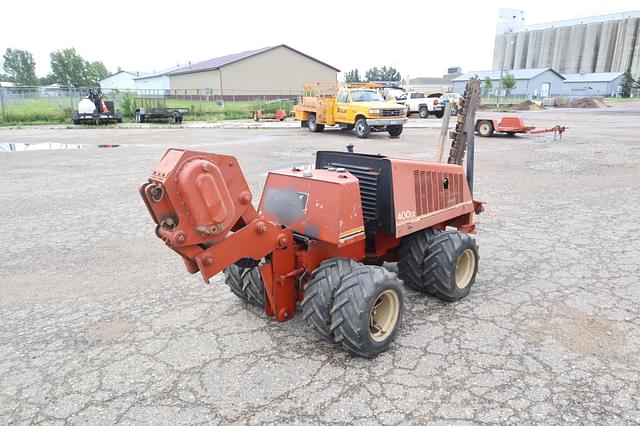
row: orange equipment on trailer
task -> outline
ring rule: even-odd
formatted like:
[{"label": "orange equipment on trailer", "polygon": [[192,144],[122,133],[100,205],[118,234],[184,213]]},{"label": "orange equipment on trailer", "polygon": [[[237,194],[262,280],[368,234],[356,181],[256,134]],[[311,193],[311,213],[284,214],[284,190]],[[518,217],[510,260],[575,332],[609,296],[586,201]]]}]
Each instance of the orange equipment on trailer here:
[{"label": "orange equipment on trailer", "polygon": [[277,109],[274,114],[265,114],[263,110],[255,110],[253,113],[253,117],[254,121],[265,121],[263,120],[272,121],[283,121],[286,119],[287,115],[286,111],[282,109]]}]

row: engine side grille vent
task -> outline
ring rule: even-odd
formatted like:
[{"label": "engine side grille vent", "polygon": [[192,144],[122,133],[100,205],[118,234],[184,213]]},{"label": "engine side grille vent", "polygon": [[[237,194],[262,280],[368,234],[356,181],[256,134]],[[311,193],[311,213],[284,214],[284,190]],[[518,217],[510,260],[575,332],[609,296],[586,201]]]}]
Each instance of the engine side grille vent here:
[{"label": "engine side grille vent", "polygon": [[367,167],[360,167],[350,164],[334,163],[330,163],[330,167],[343,168],[347,170],[359,180],[361,199],[364,221],[367,222],[371,220],[378,221],[377,213],[378,183],[379,171],[374,171]]},{"label": "engine side grille vent", "polygon": [[394,234],[396,230],[396,217],[394,205],[392,174],[392,164],[390,160],[383,156],[340,151],[318,151],[316,155],[316,168],[320,169],[337,168],[343,168],[347,170],[359,180],[360,198],[362,209],[364,226],[369,236],[381,232],[389,234]]},{"label": "engine side grille vent", "polygon": [[447,173],[418,170],[414,170],[414,186],[416,205],[416,215],[419,216],[436,211],[458,204],[462,202],[463,178],[462,174]]}]

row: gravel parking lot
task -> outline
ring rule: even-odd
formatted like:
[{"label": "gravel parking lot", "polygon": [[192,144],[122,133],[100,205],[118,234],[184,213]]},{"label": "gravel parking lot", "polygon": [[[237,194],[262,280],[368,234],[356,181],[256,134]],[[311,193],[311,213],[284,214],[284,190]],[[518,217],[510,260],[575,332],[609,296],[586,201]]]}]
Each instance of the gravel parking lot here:
[{"label": "gravel parking lot", "polygon": [[[547,136],[477,138],[475,197],[487,202],[476,236],[480,249],[480,268],[474,289],[464,301],[450,304],[407,290],[409,306],[399,337],[387,352],[372,360],[352,357],[341,348],[320,341],[299,316],[283,325],[267,318],[258,309],[242,303],[223,285],[221,274],[206,287],[198,275],[188,275],[180,259],[154,236],[152,223],[137,191],[166,148],[174,146],[237,155],[257,199],[267,170],[312,162],[317,149],[342,149],[351,141],[357,151],[432,160],[437,150],[438,129],[407,129],[400,139],[390,139],[383,133],[364,141],[338,130],[315,135],[300,129],[184,129],[44,128],[0,129],[0,143],[44,143],[82,145],[80,149],[0,153],[0,424],[23,423],[109,424],[114,422],[166,424],[295,423],[393,424],[538,423],[630,424],[640,422],[640,140],[640,103],[627,103],[600,110],[560,110],[523,113],[528,123],[541,126],[561,124],[571,127],[561,142]],[[100,149],[97,144],[120,144],[118,148]]]}]

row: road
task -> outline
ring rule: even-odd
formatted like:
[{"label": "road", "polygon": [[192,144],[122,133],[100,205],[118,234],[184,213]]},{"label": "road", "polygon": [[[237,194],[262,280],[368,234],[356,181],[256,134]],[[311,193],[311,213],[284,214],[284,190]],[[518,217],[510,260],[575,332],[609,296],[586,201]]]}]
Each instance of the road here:
[{"label": "road", "polygon": [[[471,295],[453,305],[407,290],[409,307],[400,334],[389,350],[373,360],[354,358],[339,347],[320,341],[299,316],[280,325],[234,297],[218,276],[206,287],[198,276],[187,274],[180,259],[154,236],[152,223],[136,190],[170,145],[237,155],[257,199],[267,170],[311,163],[317,149],[340,149],[353,142],[356,151],[432,160],[437,152],[438,129],[407,129],[399,140],[380,134],[363,141],[339,130],[316,135],[299,129],[83,129],[45,128],[0,129],[0,144],[42,143],[80,145],[81,149],[33,150],[44,145],[31,145],[27,151],[0,154],[0,423],[100,424],[123,423],[184,424],[279,424],[288,423],[399,424],[539,423],[626,424],[640,422],[640,223],[637,216],[640,209],[640,103],[631,103],[604,110],[559,110],[522,113],[528,122],[542,126],[561,124],[571,127],[561,142],[549,136],[477,138],[475,197],[487,203],[476,236],[480,249],[480,269]],[[119,144],[115,149],[96,148],[100,144]]]}]

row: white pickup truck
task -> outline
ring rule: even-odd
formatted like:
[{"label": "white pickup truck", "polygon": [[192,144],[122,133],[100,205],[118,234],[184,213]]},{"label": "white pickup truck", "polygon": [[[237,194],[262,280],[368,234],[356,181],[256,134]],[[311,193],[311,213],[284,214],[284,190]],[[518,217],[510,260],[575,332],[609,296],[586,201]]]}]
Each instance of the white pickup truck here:
[{"label": "white pickup truck", "polygon": [[420,92],[412,92],[410,91],[396,98],[396,102],[401,104],[408,105],[408,114],[413,113],[419,113],[420,118],[426,118],[431,114],[438,118],[442,118],[444,114],[444,104],[439,101],[438,97],[426,97],[424,93]]}]

